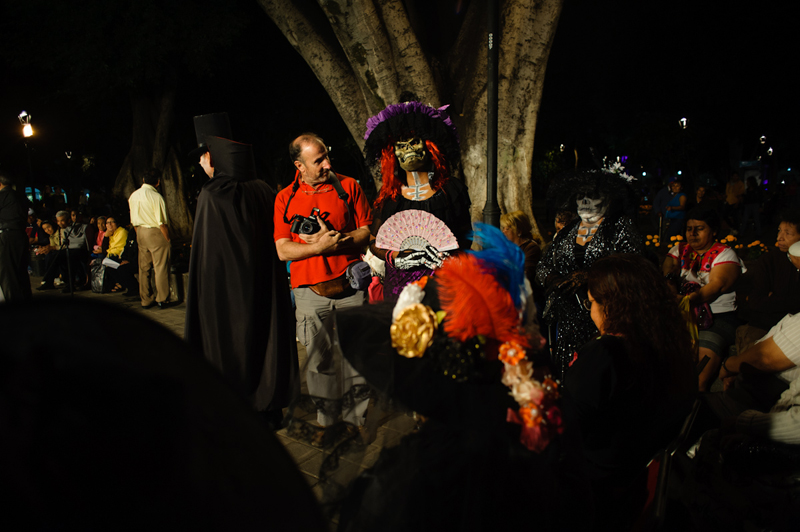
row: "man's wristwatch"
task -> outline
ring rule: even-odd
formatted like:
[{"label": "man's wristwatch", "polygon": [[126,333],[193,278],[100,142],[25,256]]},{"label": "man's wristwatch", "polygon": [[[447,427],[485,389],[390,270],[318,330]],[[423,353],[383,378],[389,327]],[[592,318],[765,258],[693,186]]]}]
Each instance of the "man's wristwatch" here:
[{"label": "man's wristwatch", "polygon": [[730,358],[730,356],[726,356],[728,357],[723,358],[721,365],[721,366],[726,372],[731,373],[735,373],[733,372],[727,368],[725,364],[728,358]]}]

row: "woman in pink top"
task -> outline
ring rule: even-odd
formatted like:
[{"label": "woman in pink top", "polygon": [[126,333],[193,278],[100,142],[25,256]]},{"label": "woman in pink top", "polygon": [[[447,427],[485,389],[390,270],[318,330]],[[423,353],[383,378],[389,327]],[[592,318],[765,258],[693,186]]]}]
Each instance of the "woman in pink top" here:
[{"label": "woman in pink top", "polygon": [[98,230],[97,237],[93,249],[94,253],[98,254],[102,253],[102,245],[106,230],[107,230],[106,221],[106,217],[101,216],[98,217],[96,222]]}]

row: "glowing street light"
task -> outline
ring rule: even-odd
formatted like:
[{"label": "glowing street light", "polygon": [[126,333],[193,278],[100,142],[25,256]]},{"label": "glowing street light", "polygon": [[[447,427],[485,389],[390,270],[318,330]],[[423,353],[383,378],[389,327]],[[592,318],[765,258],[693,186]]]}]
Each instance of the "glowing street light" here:
[{"label": "glowing street light", "polygon": [[679,123],[682,129],[686,129],[688,124],[688,119],[684,117],[679,120]]},{"label": "glowing street light", "polygon": [[32,126],[30,122],[31,116],[23,110],[18,116],[20,123],[23,127],[23,135],[25,138],[29,138],[33,136],[34,132]]}]

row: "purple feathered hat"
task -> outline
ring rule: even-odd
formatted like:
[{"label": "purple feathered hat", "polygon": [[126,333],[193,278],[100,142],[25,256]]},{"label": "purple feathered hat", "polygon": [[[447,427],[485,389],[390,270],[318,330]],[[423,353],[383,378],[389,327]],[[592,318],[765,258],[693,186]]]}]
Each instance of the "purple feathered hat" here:
[{"label": "purple feathered hat", "polygon": [[429,140],[435,143],[451,167],[460,162],[460,152],[458,134],[446,110],[450,106],[446,105],[437,109],[423,104],[417,101],[409,101],[402,103],[389,105],[382,111],[367,120],[365,138],[365,156],[368,164],[373,165],[378,163],[383,149],[388,145],[400,140],[406,140],[415,136],[425,140]]}]

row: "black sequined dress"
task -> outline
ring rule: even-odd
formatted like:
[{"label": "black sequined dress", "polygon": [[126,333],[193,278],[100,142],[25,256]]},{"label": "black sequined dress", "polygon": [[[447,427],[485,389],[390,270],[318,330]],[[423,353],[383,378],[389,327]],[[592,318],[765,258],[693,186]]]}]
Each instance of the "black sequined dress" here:
[{"label": "black sequined dress", "polygon": [[[576,220],[559,233],[540,261],[537,269],[536,280],[547,291],[554,287],[560,279],[578,270],[588,270],[594,262],[603,257],[618,253],[642,253],[642,239],[630,218],[623,216],[613,220],[604,220],[588,244],[581,246],[576,243],[580,219]],[[557,291],[550,291],[545,304],[544,318],[553,334],[557,329],[557,337],[553,351],[553,372],[559,379],[563,378],[576,349],[599,333],[591,319],[590,312],[583,307],[582,300],[587,298],[585,285],[574,294],[561,294]]]}]

